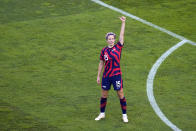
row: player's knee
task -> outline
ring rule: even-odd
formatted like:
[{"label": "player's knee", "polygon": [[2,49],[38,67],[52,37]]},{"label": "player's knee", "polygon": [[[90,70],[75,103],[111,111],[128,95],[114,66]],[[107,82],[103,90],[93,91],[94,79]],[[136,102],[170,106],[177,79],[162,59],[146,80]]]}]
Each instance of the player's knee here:
[{"label": "player's knee", "polygon": [[119,97],[121,99],[125,98],[124,97],[124,94],[120,94]]},{"label": "player's knee", "polygon": [[102,91],[102,98],[107,98],[108,94],[108,92],[106,91]]},{"label": "player's knee", "polygon": [[102,94],[102,98],[107,98],[108,95],[106,94]]},{"label": "player's knee", "polygon": [[118,91],[118,95],[121,100],[124,96],[124,93],[122,91]]}]

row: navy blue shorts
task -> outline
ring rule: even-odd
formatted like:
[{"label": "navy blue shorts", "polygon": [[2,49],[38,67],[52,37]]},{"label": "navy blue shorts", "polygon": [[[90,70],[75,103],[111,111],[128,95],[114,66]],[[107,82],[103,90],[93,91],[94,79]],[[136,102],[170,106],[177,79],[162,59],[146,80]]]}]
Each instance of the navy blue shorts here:
[{"label": "navy blue shorts", "polygon": [[116,75],[111,77],[107,77],[103,78],[102,76],[102,89],[105,90],[110,90],[111,86],[112,83],[114,90],[121,90],[119,89],[123,88],[123,81],[121,75]]}]

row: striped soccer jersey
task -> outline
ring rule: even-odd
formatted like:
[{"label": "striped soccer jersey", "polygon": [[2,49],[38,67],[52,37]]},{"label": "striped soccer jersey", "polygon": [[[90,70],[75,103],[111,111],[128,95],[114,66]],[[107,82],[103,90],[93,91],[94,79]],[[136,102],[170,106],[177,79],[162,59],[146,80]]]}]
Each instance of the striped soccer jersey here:
[{"label": "striped soccer jersey", "polygon": [[103,60],[105,64],[105,66],[103,75],[104,79],[106,77],[111,77],[115,75],[121,75],[120,62],[122,47],[123,47],[119,41],[117,44],[116,44],[111,48],[108,47],[108,46],[102,49],[100,56],[100,60]]}]

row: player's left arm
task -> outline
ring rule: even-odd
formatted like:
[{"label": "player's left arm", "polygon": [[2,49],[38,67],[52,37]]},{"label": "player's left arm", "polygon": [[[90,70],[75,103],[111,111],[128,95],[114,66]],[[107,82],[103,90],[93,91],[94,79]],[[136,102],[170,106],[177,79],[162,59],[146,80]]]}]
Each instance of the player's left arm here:
[{"label": "player's left arm", "polygon": [[122,21],[120,33],[119,37],[119,41],[121,44],[122,46],[124,43],[124,39],[125,25],[126,17],[122,16],[123,17],[120,17],[121,22]]}]

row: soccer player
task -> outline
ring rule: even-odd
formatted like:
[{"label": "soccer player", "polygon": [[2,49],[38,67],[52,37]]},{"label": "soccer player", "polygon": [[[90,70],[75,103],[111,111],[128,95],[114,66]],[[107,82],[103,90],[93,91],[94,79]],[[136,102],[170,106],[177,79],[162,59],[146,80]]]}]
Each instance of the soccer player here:
[{"label": "soccer player", "polygon": [[108,44],[109,45],[104,48],[103,48],[101,52],[99,65],[98,68],[97,83],[100,84],[100,77],[103,67],[104,66],[105,66],[102,78],[102,82],[101,86],[102,88],[101,92],[100,107],[100,112],[99,116],[95,118],[96,121],[100,120],[104,118],[105,118],[105,110],[107,102],[108,92],[110,89],[111,85],[113,85],[114,90],[116,90],[119,98],[122,111],[122,116],[123,122],[128,122],[128,120],[126,112],[126,100],[123,91],[123,86],[122,73],[120,68],[120,64],[121,52],[123,47],[124,41],[124,34],[126,17],[123,16],[119,18],[122,21],[120,34],[119,39],[119,40],[116,45],[115,42],[116,36],[114,33],[110,32],[106,34],[106,40]]}]

